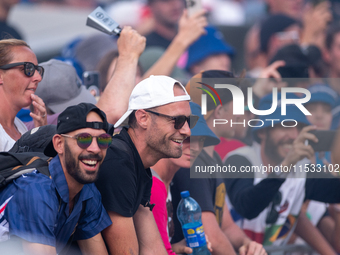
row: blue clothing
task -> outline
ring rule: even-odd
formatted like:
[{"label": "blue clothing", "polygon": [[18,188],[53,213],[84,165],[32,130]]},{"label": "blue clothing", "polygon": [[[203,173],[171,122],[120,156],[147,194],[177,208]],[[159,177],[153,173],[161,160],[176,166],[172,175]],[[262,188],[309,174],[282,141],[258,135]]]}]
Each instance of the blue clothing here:
[{"label": "blue clothing", "polygon": [[[110,219],[101,202],[101,196],[94,184],[88,184],[84,185],[81,191],[76,197],[76,201],[73,210],[69,215],[69,191],[65,176],[58,155],[49,163],[49,169],[51,178],[36,171],[22,176],[16,179],[1,192],[0,202],[0,229],[7,220],[9,227],[9,236],[14,235],[33,243],[38,243],[56,247],[57,253],[61,251],[76,228],[74,240],[79,240],[91,238],[113,223]],[[83,204],[86,205],[81,219],[79,219]],[[8,201],[7,206],[3,203],[12,196],[12,198]],[[5,210],[2,216],[1,210]]]},{"label": "blue clothing", "polygon": [[18,117],[21,121],[26,122],[33,121],[33,118],[29,115],[31,111],[28,109],[23,108],[17,113],[16,117]]},{"label": "blue clothing", "polygon": [[316,162],[317,166],[319,163],[322,167],[323,166],[325,165],[323,160],[326,160],[327,162],[331,162],[331,152],[329,151],[325,152],[315,152]]}]

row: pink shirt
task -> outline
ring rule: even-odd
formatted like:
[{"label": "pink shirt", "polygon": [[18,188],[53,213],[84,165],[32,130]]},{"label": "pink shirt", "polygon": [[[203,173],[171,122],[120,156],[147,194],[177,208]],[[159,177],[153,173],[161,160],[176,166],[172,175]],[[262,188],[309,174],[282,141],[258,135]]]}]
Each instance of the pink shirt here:
[{"label": "pink shirt", "polygon": [[167,197],[167,192],[166,188],[164,184],[161,180],[154,176],[153,177],[153,182],[151,190],[151,195],[150,202],[151,204],[155,204],[155,206],[152,211],[156,222],[164,244],[167,251],[169,255],[175,255],[177,254],[172,251],[172,249],[171,245],[169,241],[169,237],[167,229],[168,223],[168,216],[166,203]]}]

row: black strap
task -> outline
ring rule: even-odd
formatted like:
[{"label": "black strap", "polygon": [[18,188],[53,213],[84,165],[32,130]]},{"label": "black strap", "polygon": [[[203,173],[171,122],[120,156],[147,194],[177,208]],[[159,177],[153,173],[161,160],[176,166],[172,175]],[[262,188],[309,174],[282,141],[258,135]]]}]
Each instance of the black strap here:
[{"label": "black strap", "polygon": [[50,175],[48,168],[49,163],[51,159],[42,153],[36,152],[15,153],[7,152],[0,152],[0,163],[1,161],[0,170],[0,190],[8,185],[12,180],[17,178],[24,174],[32,172],[36,169],[47,176],[51,176]]}]

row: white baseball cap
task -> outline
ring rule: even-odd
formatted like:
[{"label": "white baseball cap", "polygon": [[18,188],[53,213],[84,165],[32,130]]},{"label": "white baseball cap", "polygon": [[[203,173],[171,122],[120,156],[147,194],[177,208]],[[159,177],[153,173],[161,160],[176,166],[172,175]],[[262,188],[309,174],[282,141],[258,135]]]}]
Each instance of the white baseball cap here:
[{"label": "white baseball cap", "polygon": [[[150,77],[145,79],[136,85],[131,94],[129,100],[129,104],[127,112],[116,122],[114,126],[115,128],[122,124],[123,121],[135,110],[143,109],[147,109],[168,104],[170,103],[182,101],[190,101],[190,96],[187,92],[182,84],[176,80],[170,77],[160,75],[156,76],[152,75]],[[185,92],[185,95],[177,96],[174,95],[173,87],[176,83],[181,86]]]}]

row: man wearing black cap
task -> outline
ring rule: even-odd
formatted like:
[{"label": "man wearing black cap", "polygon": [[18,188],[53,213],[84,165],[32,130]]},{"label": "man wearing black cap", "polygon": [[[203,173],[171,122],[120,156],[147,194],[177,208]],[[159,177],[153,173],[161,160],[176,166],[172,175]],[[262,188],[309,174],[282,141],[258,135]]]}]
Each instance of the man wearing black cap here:
[{"label": "man wearing black cap", "polygon": [[57,131],[52,140],[45,150],[45,155],[54,156],[49,165],[50,178],[36,171],[22,176],[16,179],[1,192],[0,205],[0,241],[5,241],[11,239],[15,236],[20,239],[25,254],[59,254],[66,245],[70,237],[74,232],[74,240],[77,240],[81,250],[87,254],[108,254],[100,232],[112,223],[102,204],[100,194],[93,183],[97,177],[99,167],[106,155],[106,151],[112,140],[108,133],[108,125],[105,114],[94,105],[82,103],[76,106],[69,107],[59,115],[58,120]]},{"label": "man wearing black cap", "polygon": [[267,60],[267,63],[271,59],[278,49],[287,44],[299,42],[299,38],[300,28],[298,21],[291,18],[285,15],[281,14],[275,14],[277,15],[272,15],[267,18],[261,25],[260,32],[260,50]]}]

